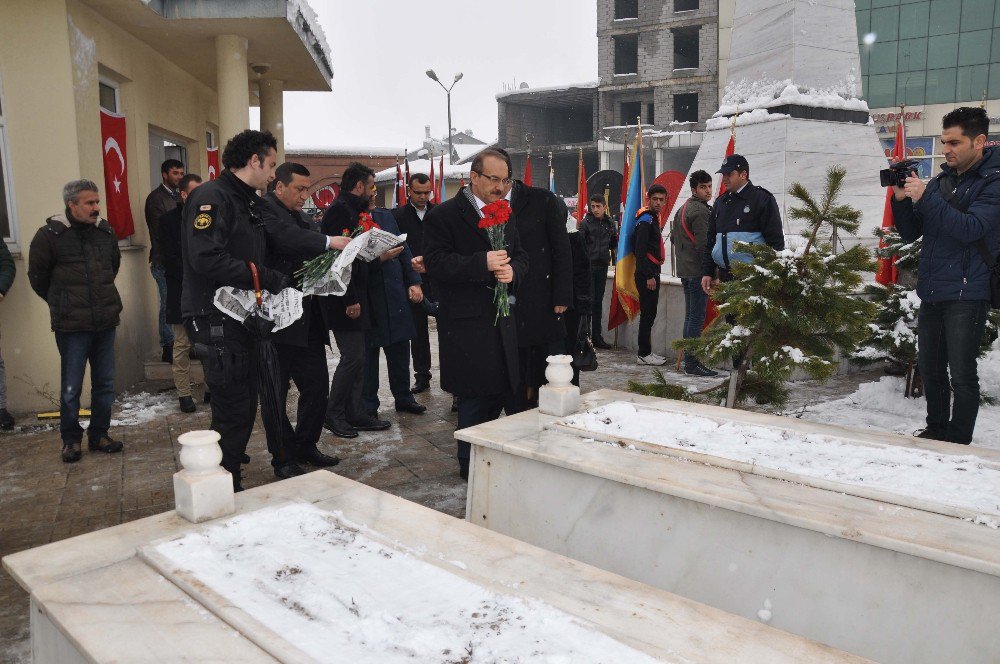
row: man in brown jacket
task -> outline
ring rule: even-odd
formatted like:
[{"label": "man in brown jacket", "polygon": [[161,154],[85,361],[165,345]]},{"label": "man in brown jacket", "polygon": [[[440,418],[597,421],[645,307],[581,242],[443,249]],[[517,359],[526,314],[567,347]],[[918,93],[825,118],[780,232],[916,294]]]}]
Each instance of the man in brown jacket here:
[{"label": "man in brown jacket", "polygon": [[88,179],[67,183],[62,190],[66,211],[48,219],[30,243],[28,276],[31,287],[49,306],[52,327],[61,358],[60,427],[63,445],[62,461],[70,463],[80,460],[83,431],[79,423],[80,396],[86,364],[89,360],[91,371],[91,420],[87,431],[89,450],[110,453],[122,452],[123,444],[108,436],[114,393],[114,340],[122,306],[120,297],[114,283],[120,264],[120,253],[115,235],[108,222],[100,218],[100,197],[97,185]]},{"label": "man in brown jacket", "polygon": [[[683,333],[684,338],[695,338],[700,336],[706,313],[707,295],[701,288],[702,254],[705,249],[711,210],[708,201],[712,198],[713,178],[705,171],[699,169],[690,175],[691,196],[676,213],[672,223],[671,241],[674,245],[676,257],[676,275],[681,278],[685,299],[685,319]],[[706,367],[693,355],[685,354],[684,369],[687,374],[707,377],[719,374]]]}]

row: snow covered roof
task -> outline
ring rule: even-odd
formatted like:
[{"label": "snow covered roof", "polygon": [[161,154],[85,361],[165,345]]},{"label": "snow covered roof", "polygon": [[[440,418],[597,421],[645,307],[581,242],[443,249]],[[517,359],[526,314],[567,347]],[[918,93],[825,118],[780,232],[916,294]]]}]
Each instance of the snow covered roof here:
[{"label": "snow covered roof", "polygon": [[371,146],[294,146],[286,143],[285,150],[286,154],[313,155],[346,156],[391,157],[397,156],[402,157],[404,150],[396,147]]},{"label": "snow covered roof", "polygon": [[482,144],[456,144],[452,146],[457,156],[460,163],[465,161],[473,157],[480,152],[490,146],[482,142]]},{"label": "snow covered roof", "polygon": [[[468,180],[470,176],[471,164],[445,164],[445,178],[456,180],[463,178]],[[421,173],[429,174],[430,170],[431,160],[425,159],[409,160],[410,174]],[[377,183],[393,182],[396,178],[396,168],[395,166],[376,172],[375,181]],[[437,176],[440,163],[440,158],[435,156],[434,163],[435,176]]]},{"label": "snow covered roof", "polygon": [[582,83],[535,87],[534,89],[530,87],[501,92],[496,95],[496,99],[500,99],[512,96],[542,92],[567,91],[577,89],[596,89],[599,85],[599,81],[589,81]]},{"label": "snow covered roof", "polygon": [[790,79],[778,80],[765,79],[752,81],[745,79],[728,82],[719,110],[714,114],[715,118],[733,115],[737,113],[788,105],[793,105],[869,112],[868,104],[858,97],[859,91],[858,81],[849,75],[841,84],[828,89],[820,90],[810,89],[794,84]]},{"label": "snow covered roof", "polygon": [[527,105],[547,107],[568,107],[585,106],[595,103],[598,85],[596,81],[584,83],[521,89],[502,92],[496,95],[497,101],[521,105]]}]

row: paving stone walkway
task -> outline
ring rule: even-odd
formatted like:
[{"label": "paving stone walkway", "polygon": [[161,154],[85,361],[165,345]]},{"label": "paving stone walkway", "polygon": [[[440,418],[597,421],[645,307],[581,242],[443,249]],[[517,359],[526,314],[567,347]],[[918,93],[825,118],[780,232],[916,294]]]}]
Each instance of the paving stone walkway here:
[{"label": "paving stone walkway", "polygon": [[[36,424],[31,417],[20,414],[18,432],[0,435],[0,556],[134,520],[173,509],[172,476],[179,469],[177,436],[186,431],[209,428],[209,407],[200,403],[198,413],[180,414],[169,381],[151,381],[134,387],[116,401],[115,418],[126,422],[111,432],[126,445],[123,454],[111,455],[84,452],[83,459],[74,465],[61,463],[58,426]],[[333,472],[462,519],[467,485],[458,477],[453,434],[457,419],[450,411],[451,397],[439,388],[435,365],[431,391],[417,397],[429,410],[423,415],[400,414],[393,410],[382,359],[381,417],[393,421],[390,431],[367,433],[346,441],[324,431],[320,447],[344,460]],[[30,662],[29,643],[28,597],[7,573],[0,571],[0,662]],[[582,375],[582,392],[603,388],[626,390],[628,379],[650,380],[653,370],[635,365],[634,355],[627,350],[600,351],[600,370]],[[244,468],[244,484],[248,489],[274,481],[259,418],[247,449],[253,461]],[[821,388],[803,383],[800,397],[805,401],[853,392],[860,380],[871,380],[871,374],[840,377]],[[665,371],[679,382],[704,386],[712,384],[675,374],[669,365]],[[289,400],[294,414],[294,388]]]}]

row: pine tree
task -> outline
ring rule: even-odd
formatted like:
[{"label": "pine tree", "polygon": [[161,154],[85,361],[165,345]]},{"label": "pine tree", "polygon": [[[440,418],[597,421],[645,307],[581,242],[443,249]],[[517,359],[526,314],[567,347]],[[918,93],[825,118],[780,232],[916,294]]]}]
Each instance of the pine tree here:
[{"label": "pine tree", "polygon": [[[802,239],[777,252],[764,244],[737,244],[737,250],[752,254],[752,262],[732,264],[732,280],[721,285],[714,294],[721,314],[733,321],[714,324],[699,338],[679,340],[674,345],[714,365],[736,359],[734,405],[751,398],[758,403],[784,404],[789,395],[785,382],[797,368],[820,380],[836,372],[838,349],[852,350],[866,337],[874,306],[855,295],[861,284],[860,272],[873,269],[868,251],[859,245],[837,255],[825,237],[857,232],[861,211],[836,202],[847,171],[839,166],[828,170],[821,202],[816,202],[805,187],[796,182],[788,192],[803,205],[789,211],[790,218],[806,222]],[[721,395],[728,387],[728,381],[714,388]]]}]

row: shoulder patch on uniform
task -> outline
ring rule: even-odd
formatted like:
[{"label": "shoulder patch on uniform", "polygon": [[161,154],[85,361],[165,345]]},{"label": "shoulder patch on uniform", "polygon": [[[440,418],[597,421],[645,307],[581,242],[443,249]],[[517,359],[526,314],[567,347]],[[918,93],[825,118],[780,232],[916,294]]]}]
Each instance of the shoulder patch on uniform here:
[{"label": "shoulder patch on uniform", "polygon": [[196,230],[204,230],[208,228],[212,225],[213,219],[212,215],[208,213],[200,213],[195,217],[193,225]]}]

